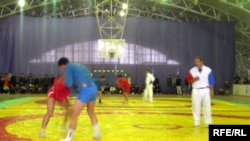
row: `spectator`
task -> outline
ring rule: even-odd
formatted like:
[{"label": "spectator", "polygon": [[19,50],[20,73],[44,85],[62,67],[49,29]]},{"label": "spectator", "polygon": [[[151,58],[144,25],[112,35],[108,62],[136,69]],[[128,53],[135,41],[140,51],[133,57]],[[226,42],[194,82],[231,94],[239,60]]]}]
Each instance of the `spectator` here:
[{"label": "spectator", "polygon": [[0,76],[0,94],[4,93],[3,92],[3,87],[4,86],[3,79],[4,77],[1,73]]},{"label": "spectator", "polygon": [[114,85],[111,85],[110,89],[110,93],[113,94],[117,93],[116,90],[116,89]]},{"label": "spectator", "polygon": [[235,84],[239,84],[241,79],[240,80],[240,76],[236,73],[233,79],[233,83]]},{"label": "spectator", "polygon": [[50,80],[47,74],[45,74],[42,80],[42,93],[47,93],[48,90],[50,85]]},{"label": "spectator", "polygon": [[155,81],[154,79],[153,86],[153,92],[156,94],[160,94],[161,92],[159,80],[157,76],[155,75],[154,74]]},{"label": "spectator", "polygon": [[9,78],[8,74],[5,74],[3,80],[3,93],[8,94],[9,93],[9,89],[10,85],[9,82]]},{"label": "spectator", "polygon": [[229,81],[225,81],[224,87],[225,91],[225,94],[230,94],[230,91],[231,87]]},{"label": "spectator", "polygon": [[178,75],[176,79],[176,85],[177,95],[182,95],[181,81],[181,79],[179,75]]},{"label": "spectator", "polygon": [[172,90],[172,75],[169,75],[167,78],[167,93],[170,94],[172,93],[171,88]]}]

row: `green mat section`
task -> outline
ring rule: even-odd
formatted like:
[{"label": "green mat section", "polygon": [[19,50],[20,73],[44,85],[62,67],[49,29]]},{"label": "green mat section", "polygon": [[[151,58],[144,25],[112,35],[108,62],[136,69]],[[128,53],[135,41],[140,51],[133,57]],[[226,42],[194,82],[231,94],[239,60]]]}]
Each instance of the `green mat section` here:
[{"label": "green mat section", "polygon": [[235,96],[226,96],[224,97],[219,97],[213,98],[213,100],[217,100],[226,102],[231,103],[232,103],[244,106],[250,107],[250,97],[243,97],[237,96],[239,97]]},{"label": "green mat section", "polygon": [[1,100],[0,104],[0,108],[4,108],[12,105],[17,104],[28,101],[34,98],[26,97],[25,97],[23,98],[17,98],[9,100],[1,101],[4,100],[0,98]]}]

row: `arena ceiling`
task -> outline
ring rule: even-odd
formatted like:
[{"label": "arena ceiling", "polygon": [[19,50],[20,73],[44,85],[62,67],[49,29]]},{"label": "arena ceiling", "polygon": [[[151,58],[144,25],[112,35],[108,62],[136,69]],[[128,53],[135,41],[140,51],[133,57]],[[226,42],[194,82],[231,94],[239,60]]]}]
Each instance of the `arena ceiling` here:
[{"label": "arena ceiling", "polygon": [[[121,3],[128,1],[128,11],[127,16],[139,17],[143,17],[147,18],[160,20],[183,21],[202,21],[206,20],[221,21],[231,22],[235,23],[236,39],[236,69],[238,73],[243,75],[247,75],[247,70],[250,69],[250,0],[112,0],[112,7],[117,9],[121,8]],[[95,16],[95,13],[98,8],[105,11],[107,7],[111,7],[107,3],[111,4],[111,0],[25,0],[26,3],[24,7],[22,8],[24,15],[29,16],[37,17],[58,18],[70,18],[88,16]],[[18,0],[0,0],[0,19],[4,18],[11,15],[20,14],[20,8],[18,5]]]}]

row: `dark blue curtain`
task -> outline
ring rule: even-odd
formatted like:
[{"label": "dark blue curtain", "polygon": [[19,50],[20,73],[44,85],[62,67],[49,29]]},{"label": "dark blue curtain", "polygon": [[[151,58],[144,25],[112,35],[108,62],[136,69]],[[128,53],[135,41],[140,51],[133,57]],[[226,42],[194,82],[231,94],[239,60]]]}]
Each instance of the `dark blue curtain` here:
[{"label": "dark blue curtain", "polygon": [[[78,43],[85,43],[80,46],[83,48],[88,48],[88,50],[82,52],[82,56],[88,56],[82,63],[86,64],[92,70],[97,70],[102,69],[109,70],[113,69],[124,70],[123,73],[130,74],[134,83],[142,85],[144,81],[144,69],[150,69],[159,79],[163,93],[166,89],[166,79],[169,74],[176,75],[180,75],[184,79],[190,68],[194,66],[193,60],[195,56],[199,56],[203,57],[205,64],[213,69],[216,82],[216,89],[223,87],[225,80],[231,81],[235,71],[235,45],[234,24],[225,22],[204,21],[200,22],[179,22],[147,19],[132,17],[128,17],[124,34],[127,46],[129,50],[126,56],[130,61],[129,63],[122,63],[121,61],[113,62],[99,62],[93,61],[96,57],[93,52],[97,50],[92,49],[99,37],[98,27],[95,17],[55,19],[38,18],[18,16],[11,16],[0,20],[0,73],[12,72],[19,73],[30,73],[42,75],[46,73],[49,74],[56,74],[60,72],[56,64],[57,59],[63,56],[69,56],[74,59],[76,55],[67,53],[67,46],[74,46]],[[166,58],[153,58],[159,55],[149,58],[156,52]],[[46,54],[52,54],[50,60],[46,60]],[[138,63],[132,63],[144,58],[145,61]],[[110,83],[115,82],[112,77]],[[36,57],[40,59],[36,63]],[[131,61],[131,55],[133,55],[133,60]]]}]

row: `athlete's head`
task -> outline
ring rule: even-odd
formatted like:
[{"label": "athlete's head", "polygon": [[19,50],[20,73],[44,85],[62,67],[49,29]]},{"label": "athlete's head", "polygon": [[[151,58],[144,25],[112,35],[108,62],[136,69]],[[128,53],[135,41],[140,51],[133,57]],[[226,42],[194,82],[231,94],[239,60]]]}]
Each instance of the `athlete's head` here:
[{"label": "athlete's head", "polygon": [[149,70],[145,70],[145,74],[147,74],[151,72]]},{"label": "athlete's head", "polygon": [[117,77],[118,80],[121,80],[123,77],[120,73]]},{"label": "athlete's head", "polygon": [[201,68],[203,64],[203,60],[200,56],[196,56],[198,57],[195,57],[194,61],[195,65],[199,68]]},{"label": "athlete's head", "polygon": [[101,77],[101,81],[105,81],[106,79],[106,78],[103,74]]},{"label": "athlete's head", "polygon": [[69,60],[65,57],[63,57],[59,59],[58,62],[58,66],[59,66],[61,70],[65,70],[66,66],[69,62]]}]

